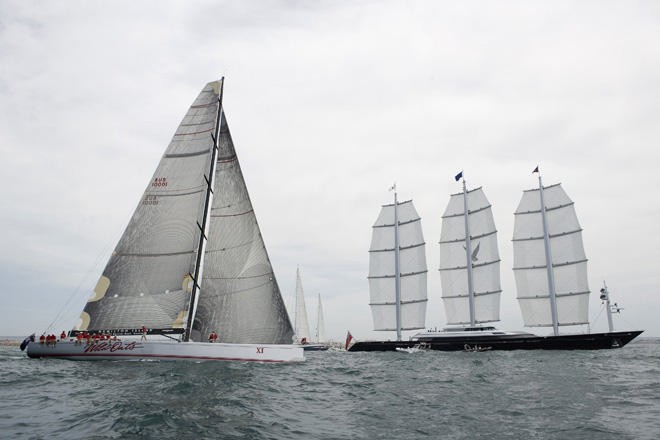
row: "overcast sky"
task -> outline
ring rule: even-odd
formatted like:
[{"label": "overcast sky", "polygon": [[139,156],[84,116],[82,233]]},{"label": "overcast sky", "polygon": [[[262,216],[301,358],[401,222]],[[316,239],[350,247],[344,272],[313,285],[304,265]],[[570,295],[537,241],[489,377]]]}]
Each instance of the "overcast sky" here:
[{"label": "overcast sky", "polygon": [[[660,78],[660,3],[653,1],[497,1],[240,1],[62,2],[5,0],[0,3],[0,223],[1,335],[22,335],[45,330],[55,319],[56,333],[74,324],[182,117],[205,83],[226,76],[224,106],[257,217],[284,299],[290,302],[295,288],[296,267],[300,265],[312,327],[315,320],[316,296],[322,294],[327,335],[341,341],[349,329],[357,339],[394,337],[394,333],[372,333],[367,276],[371,229],[381,205],[393,200],[388,188],[396,181],[400,199],[412,199],[422,219],[427,247],[429,298],[426,323],[429,327],[445,325],[438,268],[441,215],[451,193],[461,189],[452,176],[464,169],[469,187],[482,186],[493,206],[500,248],[503,295],[500,329],[523,330],[511,267],[513,214],[523,191],[538,184],[532,169],[539,164],[546,184],[560,182],[575,204],[589,261],[592,331],[608,328],[597,293],[605,279],[614,300],[626,309],[614,319],[617,330],[646,329],[644,336],[660,336],[659,196]],[[530,329],[546,335],[552,329]]]}]

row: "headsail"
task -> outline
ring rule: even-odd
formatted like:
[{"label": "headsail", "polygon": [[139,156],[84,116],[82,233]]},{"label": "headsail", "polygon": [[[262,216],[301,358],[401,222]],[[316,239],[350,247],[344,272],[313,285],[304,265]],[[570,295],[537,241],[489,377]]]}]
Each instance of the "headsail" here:
[{"label": "headsail", "polygon": [[[414,207],[412,201],[398,202],[395,196],[395,203],[382,206],[381,212],[373,227],[370,255],[369,280],[370,292],[370,303],[375,330],[384,331],[398,331],[424,328],[427,302],[427,270],[425,248],[420,218]],[[399,310],[397,314],[397,267],[400,281]],[[395,220],[398,216],[398,228]]]},{"label": "headsail", "polygon": [[[110,259],[95,289],[95,294],[83,309],[80,330],[110,330],[120,333],[145,326],[155,332],[182,332],[188,321],[190,300],[200,239],[200,229],[204,222],[204,206],[209,182],[214,182],[213,193],[203,265],[203,280],[196,280],[201,287],[192,340],[204,340],[210,330],[219,331],[222,342],[290,343],[293,332],[255,218],[221,105],[222,81],[214,81],[206,85],[192,105],[178,128],[125,231]],[[216,140],[218,148],[216,166],[210,167]],[[215,167],[215,178],[209,179],[208,170]]]},{"label": "headsail", "polygon": [[[466,192],[467,217],[470,240],[466,240],[464,193],[452,194],[442,218],[442,226],[440,242],[440,270],[443,301],[448,324],[469,324],[499,321],[500,301],[501,294],[499,265],[500,261],[498,250],[496,230],[490,203],[482,189],[479,188]],[[472,267],[472,284],[474,303],[474,323],[470,318],[470,298],[466,252],[469,252]],[[466,241],[470,247],[466,250]]]},{"label": "headsail", "polygon": [[[519,302],[525,326],[553,326],[552,295],[556,300],[556,325],[575,325],[588,323],[588,311],[589,291],[587,277],[587,261],[582,240],[581,228],[572,202],[559,184],[543,187],[541,183],[540,188],[524,191],[521,201],[515,212],[513,243],[514,257],[514,270]],[[552,271],[547,270],[543,220],[544,211],[547,225],[548,248],[547,253],[551,261]],[[541,201],[542,195],[545,202],[545,210],[542,209]]]}]

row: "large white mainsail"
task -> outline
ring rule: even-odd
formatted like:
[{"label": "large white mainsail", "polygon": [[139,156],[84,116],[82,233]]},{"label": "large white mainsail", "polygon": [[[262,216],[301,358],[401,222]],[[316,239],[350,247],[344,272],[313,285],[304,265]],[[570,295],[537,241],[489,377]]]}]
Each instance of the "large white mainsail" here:
[{"label": "large white mainsail", "polygon": [[304,291],[301,280],[300,269],[297,267],[296,276],[296,287],[294,319],[294,331],[296,339],[300,341],[304,339],[309,342],[311,340],[308,319],[305,302]]},{"label": "large white mainsail", "polygon": [[544,187],[539,175],[539,188],[525,191],[515,214],[513,242],[514,260],[514,270],[519,302],[525,326],[553,326],[556,335],[558,326],[584,324],[588,323],[588,311],[589,291],[587,277],[587,261],[582,240],[581,228],[572,202],[559,184]]},{"label": "large white mainsail", "polygon": [[370,255],[369,275],[370,299],[374,330],[381,331],[397,331],[397,339],[400,339],[402,330],[407,330],[424,328],[425,324],[427,297],[427,270],[425,248],[420,218],[411,200],[403,202],[398,202],[395,189],[394,204],[383,205],[380,213],[373,227]]},{"label": "large white mainsail", "polygon": [[[152,333],[182,333],[187,328],[191,340],[203,340],[211,330],[219,331],[222,342],[271,343],[290,343],[293,331],[284,306],[248,195],[221,104],[223,81],[215,81],[206,85],[186,114],[161,160],[134,214],[110,259],[90,299],[82,312],[79,330],[124,333],[138,332],[143,325]],[[191,333],[189,316],[194,316]],[[210,213],[204,208],[211,200]],[[199,294],[190,297],[193,289]],[[195,273],[200,278],[194,283]]]},{"label": "large white mainsail", "polygon": [[496,232],[491,206],[485,194],[480,187],[467,192],[464,184],[464,192],[450,195],[450,199],[442,218],[442,225],[440,243],[440,269],[443,301],[448,324],[469,324],[473,326],[477,323],[499,321],[500,301],[501,293],[500,282],[499,257]]}]

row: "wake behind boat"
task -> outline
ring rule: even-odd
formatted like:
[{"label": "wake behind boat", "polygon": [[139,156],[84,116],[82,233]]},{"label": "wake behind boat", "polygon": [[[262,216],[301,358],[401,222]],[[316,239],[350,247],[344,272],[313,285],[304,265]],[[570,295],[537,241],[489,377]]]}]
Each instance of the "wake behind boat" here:
[{"label": "wake behind boat", "polygon": [[412,347],[422,342],[428,344],[432,350],[455,351],[471,351],[533,349],[568,350],[577,349],[606,349],[623,347],[643,331],[613,332],[612,313],[620,310],[615,306],[611,306],[606,285],[601,290],[601,300],[605,301],[608,317],[609,333],[559,334],[558,326],[588,324],[588,308],[589,292],[587,284],[586,260],[582,243],[581,230],[572,202],[558,184],[544,188],[539,174],[539,189],[525,191],[516,213],[514,233],[514,270],[518,292],[518,298],[526,326],[553,326],[553,335],[542,336],[520,331],[501,331],[481,323],[499,321],[500,279],[496,232],[490,205],[480,187],[468,192],[462,171],[455,180],[463,179],[463,192],[452,195],[443,217],[440,246],[441,254],[441,274],[443,297],[448,323],[456,325],[442,330],[428,330],[417,334],[408,341],[357,341],[348,351],[391,351]]},{"label": "wake behind boat", "polygon": [[[49,357],[83,360],[117,359],[202,360],[230,360],[272,362],[304,361],[303,349],[291,344],[293,330],[263,241],[230,134],[222,104],[223,79],[206,85],[189,109],[165,152],[134,213],[81,315],[81,324],[69,336],[74,337],[79,333],[101,336],[97,341],[62,340],[48,344],[27,342],[27,355],[32,358]],[[130,335],[144,337],[130,341]],[[127,340],[115,340],[116,335]]]}]

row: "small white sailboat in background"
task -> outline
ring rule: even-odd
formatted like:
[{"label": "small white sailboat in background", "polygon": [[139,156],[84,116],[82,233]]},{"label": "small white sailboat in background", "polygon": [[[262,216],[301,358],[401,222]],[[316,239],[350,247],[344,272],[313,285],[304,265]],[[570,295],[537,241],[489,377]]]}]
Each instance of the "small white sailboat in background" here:
[{"label": "small white sailboat in background", "polygon": [[[304,290],[302,284],[300,272],[300,268],[297,268],[296,275],[296,291],[294,309],[294,337],[295,343],[300,345],[306,351],[322,351],[326,350],[330,347],[321,343],[320,336],[325,340],[325,331],[319,293],[319,302],[317,314],[317,324],[314,341],[312,341],[309,328],[309,323],[306,308]],[[320,330],[324,333],[321,336],[318,330]]]},{"label": "small white sailboat in background", "polygon": [[318,295],[317,322],[314,342],[319,343],[327,342],[326,341],[325,326],[324,317],[320,292]]}]

